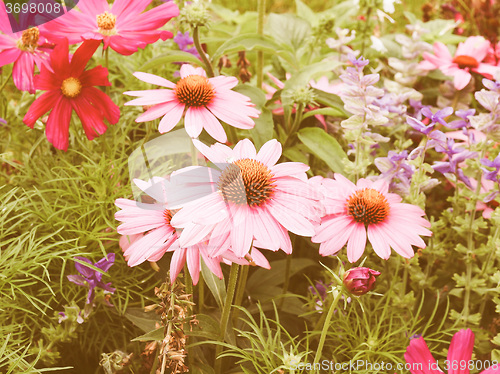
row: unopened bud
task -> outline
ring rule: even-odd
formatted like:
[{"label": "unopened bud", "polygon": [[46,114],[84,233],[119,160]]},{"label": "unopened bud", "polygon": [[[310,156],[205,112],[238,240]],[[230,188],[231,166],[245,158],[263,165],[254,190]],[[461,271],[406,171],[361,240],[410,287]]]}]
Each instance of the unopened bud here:
[{"label": "unopened bud", "polygon": [[365,294],[373,289],[376,281],[376,277],[382,273],[365,267],[356,267],[348,270],[344,273],[343,282],[345,286],[353,295],[359,296]]}]

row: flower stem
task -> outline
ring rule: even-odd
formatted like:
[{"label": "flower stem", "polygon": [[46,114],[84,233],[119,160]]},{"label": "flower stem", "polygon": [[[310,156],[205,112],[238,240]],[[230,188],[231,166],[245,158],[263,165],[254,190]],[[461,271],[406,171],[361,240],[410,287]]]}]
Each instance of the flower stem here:
[{"label": "flower stem", "polygon": [[334,298],[330,306],[330,308],[326,317],[321,334],[320,339],[314,360],[313,368],[319,363],[326,338],[327,333],[329,329],[331,320],[335,309],[336,309],[339,300],[341,296],[341,292],[334,288],[333,295],[334,293]]},{"label": "flower stem", "polygon": [[[224,341],[228,323],[231,308],[235,292],[238,276],[239,266],[233,265],[231,267],[225,301],[222,313],[221,320],[221,329],[219,339],[222,343]],[[222,345],[217,345],[215,355],[216,359],[215,363],[215,374],[222,374],[222,359],[217,359],[218,356],[222,353],[223,347]]]},{"label": "flower stem", "polygon": [[[2,92],[4,88],[10,80],[10,78],[11,78],[13,74],[12,71],[11,72],[7,78],[5,80],[0,87],[0,92]],[[3,79],[3,76],[2,77]]]},{"label": "flower stem", "polygon": [[198,26],[197,25],[194,29],[193,34],[193,38],[194,44],[197,50],[197,51],[202,59],[206,68],[208,77],[213,77],[215,76],[214,71],[212,65],[208,59],[206,54],[203,50],[200,43]]},{"label": "flower stem", "polygon": [[[108,72],[108,80],[109,78],[109,48],[107,48],[104,50],[105,56],[105,66]],[[106,95],[110,96],[110,86],[106,86]]]},{"label": "flower stem", "polygon": [[[249,269],[249,265],[241,265],[241,272],[238,283],[238,288],[237,288],[235,297],[234,301],[234,305],[240,306],[242,303],[243,298],[245,291],[248,275]],[[236,308],[233,313],[232,320],[233,320],[233,324],[235,324],[237,320],[239,312],[239,309]]]},{"label": "flower stem", "polygon": [[284,150],[288,144],[293,136],[298,130],[302,121],[302,119],[304,108],[304,104],[298,104],[296,113],[294,121],[290,131],[287,137],[283,146]]},{"label": "flower stem", "polygon": [[198,165],[197,152],[198,152],[195,146],[194,145],[193,141],[190,141],[191,158],[192,166],[196,166]]},{"label": "flower stem", "polygon": [[200,272],[200,276],[198,284],[198,313],[202,314],[204,305],[205,284],[204,279],[202,274]]},{"label": "flower stem", "polygon": [[[264,21],[265,12],[266,4],[266,0],[258,0],[258,13],[257,32],[259,35],[263,35]],[[259,50],[257,53],[257,87],[262,89],[263,77],[263,68],[264,62],[263,55],[263,51]]]},{"label": "flower stem", "polygon": [[286,264],[284,278],[285,276],[282,292],[282,297],[279,304],[278,309],[281,310],[283,306],[285,298],[285,294],[287,293],[289,285],[289,281],[291,268],[291,254],[288,254],[286,260]]}]

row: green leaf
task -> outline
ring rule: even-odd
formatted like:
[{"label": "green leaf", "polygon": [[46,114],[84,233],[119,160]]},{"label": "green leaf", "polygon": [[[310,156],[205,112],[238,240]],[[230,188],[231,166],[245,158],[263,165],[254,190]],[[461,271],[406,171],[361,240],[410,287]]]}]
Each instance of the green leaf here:
[{"label": "green leaf", "polygon": [[144,312],[143,308],[128,308],[125,313],[125,317],[135,324],[138,327],[145,332],[150,332],[156,328],[156,323],[160,322],[160,318],[157,314]]},{"label": "green leaf", "polygon": [[266,97],[262,90],[247,84],[242,85],[238,85],[234,90],[251,98],[253,104],[255,104],[257,109],[261,111],[261,112],[258,118],[253,119],[255,123],[255,127],[251,130],[247,130],[252,138],[257,149],[258,149],[266,142],[273,138],[274,123],[271,111],[265,107],[266,101]]},{"label": "green leaf", "polygon": [[334,117],[343,117],[345,113],[337,108],[322,108],[318,109],[312,110],[304,114],[303,119],[319,114],[322,115],[326,115]]},{"label": "green leaf", "polygon": [[209,315],[203,314],[197,314],[196,318],[199,322],[196,327],[194,327],[192,331],[186,332],[186,335],[192,337],[198,337],[205,338],[213,340],[218,340],[220,333],[220,323],[216,319]]},{"label": "green leaf", "polygon": [[244,50],[249,51],[254,49],[263,51],[271,54],[275,54],[279,51],[284,50],[284,46],[282,46],[277,43],[271,38],[267,36],[254,33],[240,35],[228,40],[220,46],[212,56],[212,61],[217,62],[223,55]]},{"label": "green leaf", "polygon": [[[271,268],[270,270],[261,268],[257,269],[248,279],[247,288],[251,295],[253,291],[263,293],[265,292],[259,288],[269,288],[276,287],[284,282],[284,277],[287,259],[270,262]],[[290,277],[308,267],[317,265],[317,262],[309,258],[292,258],[290,268]]]},{"label": "green leaf", "polygon": [[304,45],[311,32],[311,27],[308,22],[292,14],[280,14],[270,13],[266,25],[266,34],[271,35],[279,42],[290,46],[295,50]]},{"label": "green leaf", "polygon": [[201,61],[197,58],[191,54],[183,51],[172,51],[156,57],[150,60],[141,66],[137,71],[147,71],[153,68],[160,66],[160,67],[166,64],[174,62],[182,62],[193,63],[201,66]]},{"label": "green leaf", "polygon": [[318,18],[316,14],[303,2],[300,0],[295,0],[296,8],[296,14],[301,18],[307,21],[310,25],[315,26],[318,22]]},{"label": "green leaf", "polygon": [[336,172],[343,173],[345,163],[348,162],[347,156],[340,145],[337,140],[320,128],[304,128],[297,133],[300,140],[309,150],[313,154],[325,162],[332,171]]},{"label": "green leaf", "polygon": [[224,304],[226,297],[226,289],[224,279],[220,279],[215,275],[214,275],[203,261],[201,261],[201,270],[206,284],[210,290],[220,308],[222,308]]},{"label": "green leaf", "polygon": [[137,337],[131,340],[132,341],[158,341],[162,340],[165,336],[165,331],[164,327],[160,327],[145,334]]}]

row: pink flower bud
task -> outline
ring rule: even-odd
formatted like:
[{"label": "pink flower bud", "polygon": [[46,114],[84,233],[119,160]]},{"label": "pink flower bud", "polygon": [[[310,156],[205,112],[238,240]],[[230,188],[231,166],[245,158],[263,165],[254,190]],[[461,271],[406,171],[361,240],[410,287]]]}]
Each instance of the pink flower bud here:
[{"label": "pink flower bud", "polygon": [[372,290],[374,286],[376,279],[381,273],[372,269],[364,267],[356,267],[348,270],[344,273],[343,282],[347,289],[354,295],[358,296],[363,295]]}]

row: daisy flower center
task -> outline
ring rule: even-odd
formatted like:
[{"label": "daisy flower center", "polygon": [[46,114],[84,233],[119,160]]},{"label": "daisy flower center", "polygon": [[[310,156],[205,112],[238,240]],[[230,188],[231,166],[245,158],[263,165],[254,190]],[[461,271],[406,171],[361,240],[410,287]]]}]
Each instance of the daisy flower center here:
[{"label": "daisy flower center", "polygon": [[347,207],[347,213],[352,216],[355,221],[366,225],[377,224],[384,221],[388,216],[390,208],[389,204],[386,198],[382,193],[370,188],[364,188],[366,189],[359,190],[352,194],[347,200],[346,209]]},{"label": "daisy flower center", "polygon": [[461,69],[470,68],[476,68],[479,66],[479,62],[473,57],[465,55],[458,55],[460,56],[456,56],[453,60],[453,63],[456,63]]},{"label": "daisy flower center", "polygon": [[116,34],[115,26],[116,24],[116,19],[117,19],[115,15],[107,12],[106,10],[103,14],[97,15],[97,25],[99,29],[98,31],[102,34],[106,36],[108,36]]},{"label": "daisy flower center", "polygon": [[72,98],[73,98],[79,95],[81,91],[82,87],[81,81],[76,78],[72,77],[71,77],[66,79],[62,82],[61,89],[62,93],[65,97]]},{"label": "daisy flower center", "polygon": [[240,205],[246,204],[253,207],[262,205],[273,196],[275,185],[271,183],[273,175],[268,168],[261,162],[254,159],[240,159],[230,164],[223,172],[219,180],[219,188],[225,201]]},{"label": "daisy flower center", "polygon": [[207,78],[199,75],[190,75],[178,81],[174,90],[179,102],[191,107],[201,107],[210,103],[215,94],[214,88]]},{"label": "daisy flower center", "polygon": [[163,213],[165,221],[167,225],[170,225],[171,220],[173,216],[173,214],[170,210],[166,209],[165,209],[164,213]]},{"label": "daisy flower center", "polygon": [[39,34],[40,36],[39,30],[37,27],[33,27],[23,31],[21,38],[18,43],[18,47],[23,50],[28,50],[32,51],[37,47],[39,39]]}]

